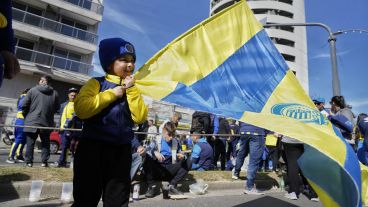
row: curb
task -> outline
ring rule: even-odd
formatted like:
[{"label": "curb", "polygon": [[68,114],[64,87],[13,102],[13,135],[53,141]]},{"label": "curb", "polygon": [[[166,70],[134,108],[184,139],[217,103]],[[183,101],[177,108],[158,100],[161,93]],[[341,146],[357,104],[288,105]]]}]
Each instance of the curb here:
[{"label": "curb", "polygon": [[[7,199],[28,198],[30,193],[31,185],[31,180],[26,182],[17,182],[0,184],[0,199]],[[220,181],[204,182],[209,185],[208,190],[210,191],[214,191],[229,190],[233,189],[235,190],[240,189],[244,189],[245,184],[247,180],[238,180],[234,181]],[[41,194],[41,198],[60,198],[63,184],[62,182],[44,182]],[[271,189],[274,185],[278,185],[276,181],[271,179],[265,180],[256,180],[255,182],[258,188],[267,190]],[[185,181],[181,183],[180,188],[185,192],[189,192],[189,185],[195,183],[195,181]],[[143,182],[141,185],[141,194],[145,193],[146,186]]]}]

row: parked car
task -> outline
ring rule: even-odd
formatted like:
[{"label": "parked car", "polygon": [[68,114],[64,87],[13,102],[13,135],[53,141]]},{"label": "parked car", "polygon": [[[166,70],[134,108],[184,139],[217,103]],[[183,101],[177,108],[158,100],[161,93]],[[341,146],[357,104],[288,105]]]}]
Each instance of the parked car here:
[{"label": "parked car", "polygon": [[[56,154],[59,150],[61,146],[61,141],[62,143],[60,135],[58,131],[54,131],[50,133],[50,153],[52,154]],[[36,145],[38,149],[41,149],[41,143],[38,138],[36,144]]]}]

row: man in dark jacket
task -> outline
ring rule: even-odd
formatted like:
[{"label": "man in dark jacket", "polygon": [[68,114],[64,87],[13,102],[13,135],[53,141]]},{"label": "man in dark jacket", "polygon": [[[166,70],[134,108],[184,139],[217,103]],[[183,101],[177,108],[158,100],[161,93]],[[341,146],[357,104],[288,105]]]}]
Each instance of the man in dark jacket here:
[{"label": "man in dark jacket", "polygon": [[[214,161],[215,169],[217,166],[217,162],[220,157],[221,169],[222,171],[225,170],[226,158],[226,151],[227,141],[228,137],[221,136],[217,136],[215,137],[214,154]],[[223,117],[215,116],[214,123],[214,134],[230,134],[230,127],[228,121]]]},{"label": "man in dark jacket", "polygon": [[[52,80],[50,76],[42,76],[39,81],[39,84],[28,91],[26,98],[24,100],[22,108],[23,116],[25,117],[24,126],[49,127],[54,127],[54,116],[55,112],[59,110],[60,105],[59,103],[58,94],[52,87],[48,85]],[[42,153],[42,167],[48,167],[48,161],[50,154],[50,141],[49,137],[51,131],[42,129],[32,128],[25,128],[24,131],[26,134],[27,139],[26,160],[26,164],[29,168],[33,166],[33,157],[35,141],[39,135],[41,139]]]}]

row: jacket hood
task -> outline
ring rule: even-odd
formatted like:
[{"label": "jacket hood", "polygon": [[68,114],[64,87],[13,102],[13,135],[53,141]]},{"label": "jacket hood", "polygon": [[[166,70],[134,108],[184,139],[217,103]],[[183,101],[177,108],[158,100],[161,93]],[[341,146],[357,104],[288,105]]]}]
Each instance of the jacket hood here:
[{"label": "jacket hood", "polygon": [[53,90],[53,88],[51,86],[47,85],[40,85],[36,86],[36,89],[42,93],[45,94],[50,95],[48,94],[52,94]]}]

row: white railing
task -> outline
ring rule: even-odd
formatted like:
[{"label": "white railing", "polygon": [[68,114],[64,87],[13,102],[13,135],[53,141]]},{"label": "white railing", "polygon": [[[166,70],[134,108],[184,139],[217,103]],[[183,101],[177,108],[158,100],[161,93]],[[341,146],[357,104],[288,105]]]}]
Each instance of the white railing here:
[{"label": "white railing", "polygon": [[21,22],[47,30],[62,34],[71,37],[91,43],[96,44],[97,44],[98,35],[78,28],[49,19],[15,8],[12,8],[13,14],[13,20]]},{"label": "white railing", "polygon": [[32,62],[57,68],[66,70],[80,73],[88,75],[91,70],[93,70],[93,65],[69,59],[37,51],[24,48],[20,47],[16,47],[15,50],[16,57],[21,60],[29,61]]},{"label": "white railing", "polygon": [[80,7],[84,9],[92,11],[102,15],[103,13],[104,8],[102,4],[98,4],[93,2],[89,0],[61,0],[67,2]]}]

